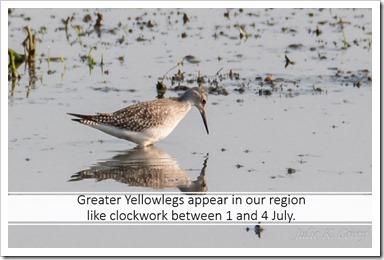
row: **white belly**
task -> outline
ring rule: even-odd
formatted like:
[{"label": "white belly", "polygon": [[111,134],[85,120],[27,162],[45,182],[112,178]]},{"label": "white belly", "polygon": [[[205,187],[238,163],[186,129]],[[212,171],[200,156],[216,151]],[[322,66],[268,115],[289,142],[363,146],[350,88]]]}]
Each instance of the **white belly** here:
[{"label": "white belly", "polygon": [[141,146],[146,146],[152,144],[165,138],[170,134],[190,109],[190,107],[173,117],[165,121],[162,125],[145,129],[140,132],[129,131],[129,130],[119,128],[109,125],[104,124],[90,125],[92,127],[113,136],[133,142]]}]

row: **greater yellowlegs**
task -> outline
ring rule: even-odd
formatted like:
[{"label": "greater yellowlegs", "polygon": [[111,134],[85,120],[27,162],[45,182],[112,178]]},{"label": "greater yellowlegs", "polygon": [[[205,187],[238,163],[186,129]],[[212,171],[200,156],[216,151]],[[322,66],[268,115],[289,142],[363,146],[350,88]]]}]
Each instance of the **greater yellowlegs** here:
[{"label": "greater yellowlegs", "polygon": [[71,176],[70,182],[93,179],[99,182],[105,180],[114,180],[118,182],[128,184],[129,186],[148,187],[155,189],[176,188],[187,194],[206,193],[208,190],[207,182],[205,177],[208,160],[208,154],[205,159],[200,174],[196,179],[192,179],[188,172],[182,169],[175,158],[159,148],[155,146],[146,146],[146,147],[130,149],[114,156],[112,158],[103,160],[92,166],[88,169],[80,171]]},{"label": "greater yellowlegs", "polygon": [[207,133],[209,133],[205,111],[205,106],[208,100],[204,87],[200,86],[189,89],[181,96],[177,98],[158,99],[144,102],[132,105],[112,113],[98,113],[95,115],[87,115],[67,113],[78,118],[72,120],[89,126],[97,129],[115,137],[124,139],[135,143],[141,146],[147,146],[167,137],[184,117],[193,105],[198,109],[202,117]]}]

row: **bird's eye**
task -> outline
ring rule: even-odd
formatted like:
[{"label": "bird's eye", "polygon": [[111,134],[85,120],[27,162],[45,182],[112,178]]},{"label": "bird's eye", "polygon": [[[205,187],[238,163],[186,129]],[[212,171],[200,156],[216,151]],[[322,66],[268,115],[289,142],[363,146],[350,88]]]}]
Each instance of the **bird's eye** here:
[{"label": "bird's eye", "polygon": [[206,99],[202,99],[202,104],[205,105],[206,105],[206,101],[207,103]]}]

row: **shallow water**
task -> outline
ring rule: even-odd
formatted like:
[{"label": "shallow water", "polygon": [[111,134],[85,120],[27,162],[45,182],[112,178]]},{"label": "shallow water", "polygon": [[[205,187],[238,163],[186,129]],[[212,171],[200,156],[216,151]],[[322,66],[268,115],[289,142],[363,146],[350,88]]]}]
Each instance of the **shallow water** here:
[{"label": "shallow water", "polygon": [[[288,192],[322,191],[343,192],[372,192],[372,94],[371,9],[255,9],[251,10],[203,9],[172,10],[168,9],[105,9],[97,10],[63,9],[14,9],[9,16],[9,47],[20,53],[27,33],[22,28],[28,24],[37,37],[37,58],[36,81],[32,84],[23,64],[18,70],[21,77],[14,86],[9,82],[8,114],[9,118],[9,192],[98,192],[165,191],[261,192],[265,191]],[[112,112],[133,103],[156,98],[156,83],[173,67],[184,59],[183,63],[165,75],[164,82],[169,88],[165,96],[175,96],[183,92],[170,90],[178,85],[197,86],[197,76],[204,76],[204,84],[209,90],[209,101],[206,109],[210,133],[206,134],[199,112],[194,108],[170,135],[148,151],[137,151],[134,144],[107,135],[94,129],[72,122],[66,112],[89,114],[100,112]],[[104,15],[99,37],[93,26],[96,22],[96,11]],[[172,84],[172,77],[180,69],[185,79]],[[64,62],[47,62],[47,57],[64,57]],[[93,46],[91,54],[96,63],[92,69],[87,58]],[[66,34],[64,21],[73,16]],[[285,55],[293,62],[286,67]],[[183,13],[188,16],[189,21],[183,24]],[[86,23],[83,18],[89,14],[92,20]],[[272,83],[264,80],[271,75],[273,79]],[[141,174],[132,174],[138,167]],[[239,25],[244,29],[241,39]],[[84,35],[76,34],[80,27]]]},{"label": "shallow water", "polygon": [[[179,69],[186,73],[182,85],[195,86],[198,73],[207,76],[205,86],[213,88],[216,79],[219,88],[227,91],[229,95],[217,95],[218,91],[212,90],[207,108],[210,136],[206,135],[197,111],[191,111],[169,137],[156,145],[175,160],[188,174],[197,175],[205,157],[209,157],[206,178],[208,191],[371,191],[371,83],[368,78],[371,72],[370,31],[370,9],[346,10],[342,9],[322,10],[308,9],[298,10],[286,9],[229,11],[229,19],[224,16],[225,10],[100,10],[104,17],[100,39],[95,32],[77,38],[75,29],[69,28],[67,41],[62,20],[73,15],[72,26],[82,26],[84,32],[95,23],[96,18],[90,10],[65,9],[61,10],[15,9],[9,17],[9,46],[21,53],[21,43],[26,35],[21,26],[27,24],[36,32],[38,39],[37,80],[33,88],[26,89],[29,78],[23,68],[18,69],[22,76],[13,93],[9,93],[9,191],[127,191],[138,188],[113,181],[94,182],[91,178],[80,182],[67,182],[74,173],[89,168],[134,148],[134,144],[108,136],[95,130],[71,122],[66,112],[90,113],[114,111],[137,101],[152,99],[156,96],[155,82],[187,55],[195,56],[199,63],[192,64],[185,60],[183,65],[170,72],[169,77]],[[97,48],[91,52],[97,63],[92,70],[78,56],[88,54],[91,46]],[[66,62],[50,62],[48,71],[47,52],[52,57],[64,57]],[[244,26],[249,39],[240,39],[238,25]],[[269,75],[276,79],[273,88],[262,81]],[[343,51],[343,31],[352,46]],[[296,63],[285,68],[285,54]],[[239,74],[239,79],[229,79],[229,70]],[[263,89],[272,91],[270,96],[258,95]],[[188,14],[189,21],[183,26],[182,13]],[[82,19],[88,13],[93,21],[85,23]],[[323,32],[318,36],[313,32],[317,27]],[[99,64],[102,57],[104,64],[102,74]],[[154,24],[152,29],[145,25],[149,20]],[[39,33],[43,24],[46,30],[44,34]],[[166,97],[179,94],[168,91]],[[296,171],[288,175],[288,167]],[[167,79],[163,82],[168,86],[172,83]],[[186,38],[180,37],[183,32],[187,34]],[[116,42],[124,37],[122,44]],[[118,60],[123,55],[124,63]],[[354,87],[358,81],[361,87]]]}]

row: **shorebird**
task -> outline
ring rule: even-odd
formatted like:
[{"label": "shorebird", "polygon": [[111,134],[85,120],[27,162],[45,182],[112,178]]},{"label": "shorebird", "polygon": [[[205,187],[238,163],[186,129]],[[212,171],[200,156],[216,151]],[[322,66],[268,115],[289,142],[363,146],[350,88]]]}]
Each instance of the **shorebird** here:
[{"label": "shorebird", "polygon": [[208,126],[205,112],[205,108],[208,98],[203,86],[188,89],[184,94],[177,98],[158,99],[139,103],[127,107],[112,113],[96,113],[96,115],[87,115],[67,113],[78,118],[72,120],[97,129],[115,137],[127,140],[137,144],[141,147],[151,145],[156,142],[163,139],[169,135],[190,110],[193,105],[200,111],[207,134],[209,134]]}]

